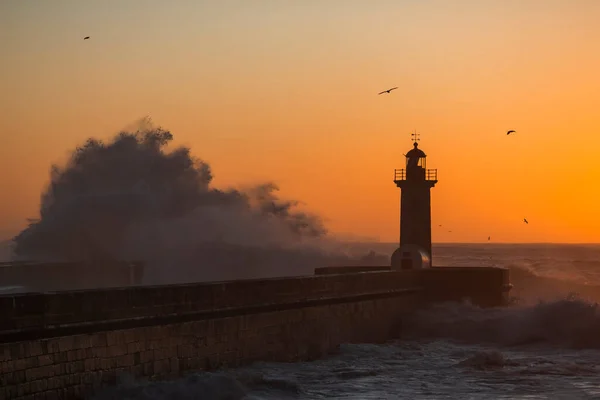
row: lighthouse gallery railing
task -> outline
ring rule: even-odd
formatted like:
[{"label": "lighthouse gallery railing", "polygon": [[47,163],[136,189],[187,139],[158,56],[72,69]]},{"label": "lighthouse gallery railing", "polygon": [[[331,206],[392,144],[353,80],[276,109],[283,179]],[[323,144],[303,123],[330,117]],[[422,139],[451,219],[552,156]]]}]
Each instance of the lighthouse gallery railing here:
[{"label": "lighthouse gallery railing", "polygon": [[[404,169],[395,169],[394,172],[394,181],[402,181],[406,180],[406,170]],[[427,181],[437,181],[437,169],[427,169],[426,172],[425,177]]]}]

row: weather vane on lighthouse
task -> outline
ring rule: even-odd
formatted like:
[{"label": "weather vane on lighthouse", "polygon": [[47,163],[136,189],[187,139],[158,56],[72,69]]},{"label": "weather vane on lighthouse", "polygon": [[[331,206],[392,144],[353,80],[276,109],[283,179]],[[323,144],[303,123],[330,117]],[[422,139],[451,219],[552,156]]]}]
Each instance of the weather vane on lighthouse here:
[{"label": "weather vane on lighthouse", "polygon": [[411,133],[411,138],[413,142],[414,143],[418,143],[416,142],[420,141],[420,134],[417,133],[415,129],[414,133]]}]

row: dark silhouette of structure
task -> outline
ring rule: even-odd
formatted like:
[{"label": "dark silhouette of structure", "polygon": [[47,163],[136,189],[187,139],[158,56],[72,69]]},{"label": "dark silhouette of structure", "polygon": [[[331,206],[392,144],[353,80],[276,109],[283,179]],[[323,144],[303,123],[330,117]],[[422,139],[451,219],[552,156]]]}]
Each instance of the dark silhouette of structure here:
[{"label": "dark silhouette of structure", "polygon": [[392,256],[392,269],[408,269],[425,267],[431,263],[432,248],[431,241],[431,207],[430,190],[437,182],[437,169],[426,169],[426,154],[418,147],[419,135],[413,132],[413,149],[406,153],[406,169],[395,169],[394,182],[401,190],[400,209],[400,248],[396,250]]},{"label": "dark silhouette of structure", "polygon": [[38,292],[71,290],[94,289],[116,287],[124,287],[142,284],[145,270],[144,262],[135,261],[129,262],[124,261],[80,262],[51,262],[29,261],[0,262],[0,295],[7,292]]}]

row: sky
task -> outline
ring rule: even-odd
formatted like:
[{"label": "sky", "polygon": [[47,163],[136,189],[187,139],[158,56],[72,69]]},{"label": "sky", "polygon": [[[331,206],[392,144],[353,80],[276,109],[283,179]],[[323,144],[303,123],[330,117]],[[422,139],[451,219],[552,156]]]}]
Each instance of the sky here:
[{"label": "sky", "polygon": [[[394,169],[404,167],[404,153],[412,147],[410,133],[417,129],[429,168],[438,169],[438,184],[431,190],[433,242],[501,242],[600,242],[600,134],[600,0],[213,0],[85,0],[4,0],[0,4],[0,236],[9,237],[25,227],[27,218],[37,218],[41,192],[49,180],[50,165],[64,162],[70,151],[89,137],[107,139],[145,114],[174,134],[175,144],[188,146],[213,168],[215,186],[226,187],[273,181],[280,186],[282,196],[300,200],[305,208],[321,215],[332,232],[396,242],[399,229],[399,190],[393,182]],[[395,85],[399,88],[388,95],[376,94]],[[507,137],[509,128],[518,132]]]}]

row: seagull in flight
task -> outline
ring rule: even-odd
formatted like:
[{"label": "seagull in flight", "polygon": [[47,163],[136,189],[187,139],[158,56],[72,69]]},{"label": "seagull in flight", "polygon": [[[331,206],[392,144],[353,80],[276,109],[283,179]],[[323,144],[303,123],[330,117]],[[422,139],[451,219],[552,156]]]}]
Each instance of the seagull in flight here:
[{"label": "seagull in flight", "polygon": [[88,36],[86,36],[86,38],[85,36],[83,40],[87,40],[91,38]]},{"label": "seagull in flight", "polygon": [[526,218],[524,218],[524,221],[527,225],[528,223],[528,222]]},{"label": "seagull in flight", "polygon": [[507,135],[510,135],[512,133],[516,133],[516,131],[514,130],[509,130],[507,133]]},{"label": "seagull in flight", "polygon": [[387,94],[391,93],[391,91],[396,89],[399,87],[395,87],[391,88],[387,90],[385,90],[377,94],[380,95],[385,93],[389,93]]}]

